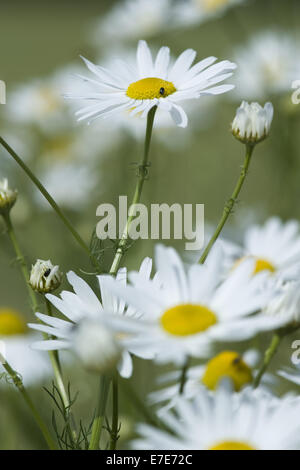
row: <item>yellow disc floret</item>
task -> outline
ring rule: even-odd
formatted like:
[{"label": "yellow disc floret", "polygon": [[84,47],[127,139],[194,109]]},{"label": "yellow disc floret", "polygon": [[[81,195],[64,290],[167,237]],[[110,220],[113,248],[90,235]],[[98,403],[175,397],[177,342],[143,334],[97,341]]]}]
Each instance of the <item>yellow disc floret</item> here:
[{"label": "yellow disc floret", "polygon": [[206,330],[217,322],[217,317],[211,310],[204,306],[191,304],[182,304],[177,306],[176,306],[169,309],[164,312],[161,318],[161,324],[165,331],[173,335],[184,336],[193,335],[202,332]]},{"label": "yellow disc floret", "polygon": [[233,269],[239,266],[245,259],[250,258],[254,259],[255,261],[254,269],[253,271],[253,275],[265,270],[270,271],[268,272],[273,273],[276,271],[276,267],[268,260],[264,258],[253,257],[249,256],[244,256],[236,261],[233,266]]},{"label": "yellow disc floret", "polygon": [[256,262],[254,270],[254,274],[256,274],[259,272],[266,270],[271,271],[269,272],[273,273],[277,270],[276,269],[272,263],[267,260],[262,258],[258,258],[257,260],[256,258]]},{"label": "yellow disc floret", "polygon": [[9,308],[0,308],[0,336],[9,336],[25,334],[27,330],[26,324],[24,320],[20,314],[14,310]]},{"label": "yellow disc floret", "polygon": [[175,92],[176,92],[176,89],[172,82],[166,81],[165,80],[153,77],[145,78],[130,84],[126,92],[127,96],[131,98],[136,100],[157,99],[166,97]]},{"label": "yellow disc floret", "polygon": [[255,450],[255,448],[248,444],[248,443],[236,441],[224,441],[208,449],[211,450]]},{"label": "yellow disc floret", "polygon": [[252,382],[252,373],[250,367],[244,362],[239,354],[233,351],[223,351],[208,362],[202,379],[205,386],[211,390],[215,390],[218,386],[221,380],[226,377],[232,380],[235,391],[239,391],[244,386]]}]

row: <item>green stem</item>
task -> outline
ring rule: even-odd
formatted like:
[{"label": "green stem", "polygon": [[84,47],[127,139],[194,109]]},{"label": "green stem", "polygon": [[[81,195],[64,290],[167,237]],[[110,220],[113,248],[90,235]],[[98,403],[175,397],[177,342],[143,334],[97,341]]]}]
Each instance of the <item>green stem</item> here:
[{"label": "green stem", "polygon": [[17,240],[11,220],[9,213],[5,213],[3,216],[6,226],[8,235],[10,239],[16,255],[17,256],[17,260],[20,266],[25,282],[28,292],[30,300],[33,313],[35,313],[38,309],[38,303],[34,292],[29,284],[29,273],[27,265]]},{"label": "green stem", "polygon": [[54,210],[71,233],[83,250],[90,255],[90,252],[88,247],[70,222],[63,213],[60,208],[36,176],[32,172],[28,167],[23,161],[10,146],[1,136],[0,139],[0,143],[24,171],[31,180],[37,187],[42,194]]},{"label": "green stem", "polygon": [[57,450],[57,447],[49,432],[47,427],[39,413],[33,403],[28,393],[25,388],[21,379],[17,372],[5,361],[5,358],[1,358],[1,362],[4,368],[11,378],[14,384],[18,390],[21,394],[23,398],[30,410],[37,424],[41,431],[48,446],[52,450]]},{"label": "green stem", "polygon": [[180,381],[179,389],[179,393],[181,396],[184,392],[184,390],[186,382],[187,374],[190,362],[190,358],[188,357],[187,357],[183,366]]},{"label": "green stem", "polygon": [[[140,202],[142,191],[144,184],[145,180],[148,176],[149,156],[149,152],[152,133],[154,120],[155,115],[157,107],[155,106],[149,111],[147,119],[147,123],[145,141],[143,158],[138,168],[138,179],[135,190],[132,202],[131,207],[132,208]],[[110,270],[110,274],[115,275],[118,269],[121,260],[126,249],[130,227],[130,225],[134,217],[131,209],[122,235],[120,240],[118,244],[117,250]]]},{"label": "green stem", "polygon": [[[157,108],[155,105],[148,113],[143,157],[138,169],[138,179],[133,198],[131,207],[139,203],[141,196],[145,180],[148,175],[149,157],[149,152],[155,115]],[[110,379],[104,378],[103,379],[100,384],[100,388],[98,410],[95,417],[92,429],[92,436],[90,444],[90,449],[96,449],[99,445],[103,419],[105,412],[107,401],[108,387]],[[116,274],[122,258],[126,249],[130,226],[133,219],[132,210],[131,210],[128,216],[126,224],[115,254],[110,270],[111,276]],[[118,425],[118,408],[117,404],[118,396],[118,385],[115,381],[113,385],[114,401],[115,406],[113,408],[113,424],[112,428],[115,429]],[[108,380],[108,384],[103,385],[103,381],[105,381]]]},{"label": "green stem", "polygon": [[116,450],[117,442],[119,437],[118,434],[119,430],[118,411],[118,378],[117,374],[115,374],[112,380],[112,420],[110,443],[110,450]]},{"label": "green stem", "polygon": [[230,198],[227,202],[224,208],[223,213],[215,231],[204,251],[199,261],[200,265],[204,263],[211,249],[218,238],[224,226],[236,203],[241,190],[247,175],[254,147],[254,145],[246,145],[246,154],[245,158],[238,181]]},{"label": "green stem", "polygon": [[265,352],[264,359],[260,369],[259,370],[255,378],[254,382],[253,387],[256,388],[258,387],[264,374],[277,350],[279,345],[282,338],[282,336],[279,332],[275,332],[273,336],[269,347]]},{"label": "green stem", "polygon": [[100,442],[103,424],[108,396],[109,389],[111,378],[108,376],[104,376],[100,378],[100,390],[98,403],[98,407],[96,411],[96,415],[93,422],[91,438],[89,446],[89,450],[98,450],[100,447]]},{"label": "green stem", "polygon": [[[70,422],[68,425],[68,432],[71,442],[76,442],[77,434],[74,419],[70,409],[70,401],[64,384],[61,366],[58,351],[48,351],[54,374],[56,384],[60,394],[67,417],[69,417]],[[53,316],[51,304],[45,296],[45,301],[47,309],[48,316]],[[47,334],[46,337],[45,339],[48,339]]]}]

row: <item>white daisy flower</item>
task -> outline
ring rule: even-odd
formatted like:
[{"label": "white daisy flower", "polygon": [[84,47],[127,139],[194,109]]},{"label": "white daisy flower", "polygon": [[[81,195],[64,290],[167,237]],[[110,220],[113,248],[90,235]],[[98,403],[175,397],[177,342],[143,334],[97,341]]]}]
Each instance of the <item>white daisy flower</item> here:
[{"label": "white daisy flower", "polygon": [[199,394],[192,402],[182,398],[175,407],[176,415],[171,410],[161,417],[172,433],[166,432],[144,424],[137,427],[141,438],[132,443],[132,448],[139,449],[164,450],[165,449],[178,450],[277,450],[300,449],[299,419],[300,411],[300,398],[287,398],[278,399],[265,391],[246,388],[240,393],[233,396],[230,387],[223,383],[216,393],[212,394],[204,388],[199,390]]},{"label": "white daisy flower", "polygon": [[[190,100],[185,103],[185,110],[195,127],[189,126],[184,134],[178,133],[171,116],[169,112],[163,109],[159,108],[156,113],[153,127],[155,130],[156,139],[161,143],[175,150],[180,151],[191,137],[192,132],[197,129],[197,131],[205,129],[211,125],[216,111],[216,100],[211,100],[209,96],[201,98],[201,105],[199,108],[197,100]],[[109,135],[111,141],[115,142],[115,135],[120,136],[126,134],[138,140],[143,140],[145,137],[145,124],[143,119],[140,119],[140,115],[136,114],[129,118],[130,110],[125,109],[124,111],[117,114],[113,120],[105,121],[102,120],[100,126],[86,126],[82,129],[96,129],[97,135],[97,143],[99,140],[98,133]],[[110,56],[101,60],[102,66],[115,74],[119,74],[119,61],[115,59],[117,57],[128,64],[129,67],[134,69],[136,64],[136,50],[118,47],[111,51]],[[174,61],[171,56],[170,61]]]},{"label": "white daisy flower", "polygon": [[[90,202],[91,196],[96,187],[99,182],[99,175],[94,172],[92,167],[82,162],[77,162],[57,162],[49,167],[47,166],[40,173],[40,179],[49,192],[55,199],[59,205],[74,211],[81,211]],[[39,192],[35,192],[34,195],[36,201],[43,210],[51,210],[49,204]]]},{"label": "white daisy flower", "polygon": [[[34,349],[49,350],[71,349],[86,366],[88,361],[95,370],[97,360],[99,368],[109,362],[108,350],[113,352],[113,359],[116,355],[117,348],[122,351],[121,358],[118,364],[118,369],[121,376],[130,377],[132,373],[132,364],[131,353],[146,359],[150,358],[149,354],[138,349],[131,342],[131,338],[127,335],[123,335],[123,331],[118,330],[118,318],[137,317],[137,312],[133,309],[125,309],[125,303],[116,299],[106,288],[102,281],[102,277],[98,276],[102,301],[101,302],[87,283],[73,272],[68,272],[67,277],[75,292],[65,291],[61,293],[60,298],[50,294],[45,297],[65,316],[65,320],[39,313],[35,315],[46,325],[34,324],[28,324],[31,328],[48,334],[57,338],[37,342],[33,344]],[[149,279],[152,265],[151,259],[146,258],[141,265],[139,273],[142,279]],[[117,273],[116,282],[126,286],[126,269],[122,268]],[[93,359],[91,344],[95,346]],[[103,338],[98,344],[95,338]],[[87,345],[87,340],[92,343]],[[109,343],[111,348],[106,348]],[[102,354],[99,353],[102,347]]]},{"label": "white daisy flower", "polygon": [[173,4],[173,0],[126,0],[118,4],[96,22],[91,35],[91,42],[99,49],[105,40],[105,44],[115,42],[120,42],[126,40],[135,40],[141,37],[150,37],[172,26]]},{"label": "white daisy flower", "polygon": [[142,118],[146,117],[149,111],[155,106],[169,112],[176,125],[180,127],[186,127],[188,122],[187,116],[183,109],[178,103],[185,100],[191,100],[199,98],[204,95],[214,95],[224,93],[232,89],[233,85],[217,85],[231,76],[237,65],[226,60],[214,64],[216,57],[209,57],[192,66],[197,53],[192,49],[188,49],[182,53],[171,67],[169,66],[170,56],[170,51],[168,47],[162,47],[159,51],[154,62],[146,41],[139,41],[137,51],[137,66],[133,69],[129,68],[127,64],[119,61],[119,74],[114,73],[83,58],[89,70],[96,75],[95,79],[80,77],[84,80],[93,85],[93,89],[80,97],[72,95],[68,98],[83,99],[93,102],[77,112],[80,121],[86,119],[90,122],[97,118],[112,116],[126,110],[130,111],[130,115],[140,114]]},{"label": "white daisy flower", "polygon": [[276,32],[265,32],[255,35],[248,44],[243,47],[238,49],[235,55],[235,60],[238,66],[238,72],[236,76],[236,95],[243,99],[255,100],[268,98],[275,94],[290,93],[292,82],[300,75],[299,60],[299,47],[297,43],[288,33]]},{"label": "white daisy flower", "polygon": [[274,111],[272,103],[269,102],[265,104],[263,108],[257,103],[247,103],[244,100],[238,109],[232,124],[232,133],[237,139],[244,143],[257,143],[262,141],[268,136],[273,118]]},{"label": "white daisy flower", "polygon": [[[0,352],[3,357],[21,376],[25,386],[29,386],[37,384],[50,377],[51,373],[51,365],[49,359],[40,352],[31,350],[31,345],[33,341],[37,340],[37,335],[31,333],[28,329],[24,320],[21,314],[15,310],[10,308],[2,307],[0,310]],[[0,382],[1,386],[5,384],[4,377]],[[5,373],[4,368],[0,373]]]},{"label": "white daisy flower", "polygon": [[300,268],[300,239],[299,222],[292,220],[284,223],[278,217],[272,217],[266,221],[264,225],[254,225],[247,229],[243,238],[242,247],[232,243],[224,244],[225,251],[231,260],[231,268],[238,265],[239,261],[245,258],[251,258],[255,260],[255,265],[254,274],[264,270],[274,273],[285,279],[293,279],[298,275]]},{"label": "white daisy flower", "polygon": [[123,328],[137,335],[132,341],[142,350],[155,353],[157,362],[174,362],[180,364],[189,356],[206,357],[210,354],[210,347],[214,341],[238,341],[250,338],[260,331],[273,330],[281,325],[283,319],[270,317],[263,314],[251,315],[264,307],[272,294],[271,283],[266,290],[261,288],[268,276],[267,272],[253,277],[254,260],[246,260],[222,282],[222,254],[220,250],[213,250],[206,265],[191,265],[186,270],[175,250],[158,246],[156,250],[156,264],[161,288],[158,287],[157,282],[144,278],[137,273],[130,273],[131,286],[124,286],[110,278],[104,279],[109,290],[145,315],[137,321],[128,321]]},{"label": "white daisy flower", "polygon": [[182,0],[177,4],[175,4],[174,9],[174,21],[177,26],[188,26],[205,22],[218,17],[225,13],[228,9],[242,3],[246,3],[246,0]]},{"label": "white daisy flower", "polygon": [[[217,354],[205,364],[197,366],[193,366],[188,369],[183,394],[184,398],[191,399],[199,395],[199,390],[205,386],[208,390],[215,391],[225,378],[231,381],[234,391],[239,392],[246,386],[252,383],[255,373],[255,369],[259,363],[261,354],[257,351],[252,349],[247,351],[242,355],[234,350],[225,350]],[[163,386],[159,389],[149,394],[149,402],[152,404],[164,404],[163,408],[159,409],[158,414],[164,413],[165,409],[174,407],[180,396],[180,380],[182,373],[182,368],[162,375],[158,379],[158,385]],[[264,374],[262,382],[266,385],[275,384],[274,377],[269,374]]]}]

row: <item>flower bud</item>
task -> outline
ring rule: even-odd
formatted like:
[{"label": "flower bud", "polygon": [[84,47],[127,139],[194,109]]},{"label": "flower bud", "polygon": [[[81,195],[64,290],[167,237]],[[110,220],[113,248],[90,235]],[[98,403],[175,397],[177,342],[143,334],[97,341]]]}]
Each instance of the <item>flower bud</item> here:
[{"label": "flower bud", "polygon": [[121,357],[121,348],[112,332],[99,322],[101,321],[87,320],[86,319],[74,327],[73,338],[73,348],[75,353],[80,360],[84,367],[88,370],[100,373],[106,373],[111,371],[115,368]]},{"label": "flower bud", "polygon": [[6,178],[0,181],[0,214],[4,214],[9,212],[14,205],[16,201],[17,197],[17,193],[18,194],[16,190],[12,190],[8,185],[8,181]]},{"label": "flower bud", "polygon": [[53,291],[59,287],[61,283],[62,278],[62,274],[59,269],[59,266],[53,266],[50,260],[46,261],[42,260],[37,260],[34,266],[32,266],[29,283],[31,285],[32,289],[41,293],[48,293]]},{"label": "flower bud", "polygon": [[237,110],[235,117],[232,124],[232,133],[237,139],[246,144],[255,144],[264,140],[268,136],[273,118],[274,109],[272,103],[268,102],[263,108],[257,103],[248,103],[243,101],[241,105]]}]

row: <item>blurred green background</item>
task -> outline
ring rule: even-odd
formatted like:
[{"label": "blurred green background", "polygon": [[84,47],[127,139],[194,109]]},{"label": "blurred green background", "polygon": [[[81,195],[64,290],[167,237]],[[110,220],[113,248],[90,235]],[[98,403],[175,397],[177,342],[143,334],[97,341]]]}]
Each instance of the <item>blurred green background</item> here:
[{"label": "blurred green background", "polygon": [[[244,148],[230,135],[230,124],[241,99],[225,96],[215,98],[213,115],[210,119],[204,112],[198,122],[197,112],[192,115],[192,132],[185,137],[185,130],[173,130],[183,143],[173,148],[161,143],[154,132],[151,150],[150,180],[145,184],[143,202],[190,203],[205,203],[205,222],[215,224],[222,210],[224,203],[231,193],[242,163]],[[80,53],[94,60],[109,56],[108,44],[103,49],[100,36],[98,49],[88,40],[94,19],[105,15],[115,2],[109,0],[76,2],[68,1],[20,1],[1,1],[0,12],[0,79],[7,83],[7,106],[14,88],[37,77],[46,77],[71,62],[78,63]],[[265,96],[274,103],[275,113],[271,136],[255,150],[250,173],[237,208],[226,232],[235,239],[240,239],[239,229],[247,217],[263,222],[269,215],[279,215],[282,219],[300,218],[299,195],[300,160],[299,147],[300,106],[291,105],[291,89],[282,93]],[[147,40],[155,50],[161,45],[169,45],[174,56],[190,46],[197,51],[199,58],[213,55],[234,61],[234,51],[261,32],[270,30],[300,40],[300,3],[296,0],[250,0],[204,22],[189,27],[163,31]],[[38,258],[50,259],[65,272],[71,269],[91,280],[92,267],[56,216],[35,203],[31,186],[26,177],[4,150],[0,149],[0,177],[8,175],[12,186],[18,188],[19,199],[12,215],[18,238],[30,266]],[[95,215],[96,207],[103,202],[116,202],[119,194],[132,194],[135,178],[135,170],[131,163],[139,161],[144,142],[121,130],[122,138],[120,144],[107,149],[105,158],[100,157],[96,167],[100,177],[88,203],[81,211],[65,209],[81,234],[88,242],[97,221]],[[44,444],[31,418],[13,388],[2,386],[0,390],[0,449],[43,448]],[[26,290],[3,225],[0,220],[0,293],[1,305],[17,309],[29,320],[30,314]],[[76,410],[80,416],[91,418],[93,411],[90,406],[95,400],[97,378],[83,372],[79,365],[68,370],[68,376],[72,378],[73,389],[80,392]],[[149,387],[147,377],[156,373],[152,365],[137,361],[133,380],[143,400]],[[143,257],[152,254],[153,242],[137,242],[124,261],[130,268],[136,268]],[[121,408],[124,418],[122,438],[126,438],[136,412],[129,399],[123,397]],[[52,404],[47,394],[34,386],[32,393],[45,418],[50,421]],[[0,108],[0,133],[10,141],[15,125],[13,117],[7,122],[5,105]],[[107,245],[102,265],[106,269],[112,254],[112,247]],[[26,127],[21,137],[24,148],[31,143],[31,136]],[[31,156],[33,168],[41,156],[34,146],[36,154]],[[100,146],[102,121],[96,121],[94,127],[99,129]],[[74,133],[85,123],[76,128],[74,116]],[[84,152],[89,159],[88,144]],[[180,250],[184,245],[176,243]],[[201,111],[201,99],[198,104]],[[255,69],[248,72],[255,74]]]}]

